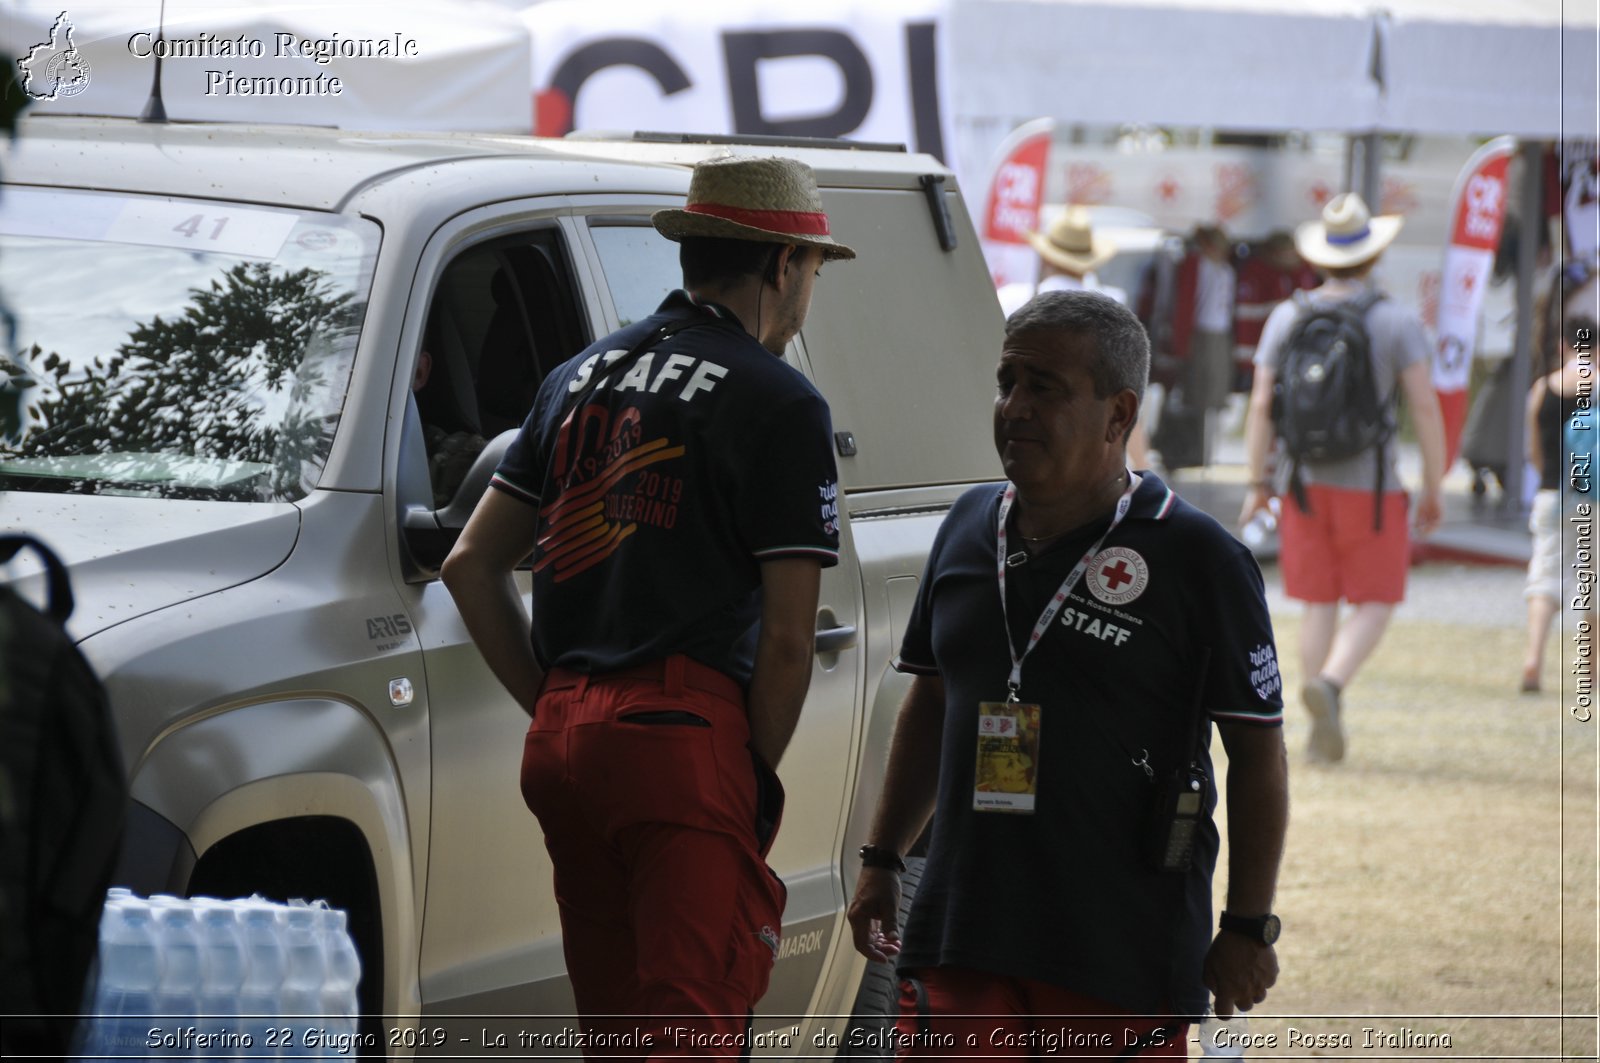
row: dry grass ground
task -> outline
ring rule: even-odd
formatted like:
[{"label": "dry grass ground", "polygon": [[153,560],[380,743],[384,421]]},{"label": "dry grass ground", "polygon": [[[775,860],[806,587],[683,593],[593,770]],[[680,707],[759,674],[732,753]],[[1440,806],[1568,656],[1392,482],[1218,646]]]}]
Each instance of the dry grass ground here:
[{"label": "dry grass ground", "polygon": [[1429,565],[1415,572],[1411,601],[1399,611],[1386,639],[1345,697],[1350,752],[1334,767],[1311,766],[1303,755],[1308,726],[1298,699],[1298,608],[1274,596],[1274,614],[1285,680],[1292,797],[1291,826],[1276,907],[1284,922],[1280,984],[1249,1022],[1250,1035],[1273,1043],[1249,1053],[1250,1058],[1596,1059],[1596,734],[1600,724],[1572,720],[1573,691],[1558,689],[1574,648],[1571,627],[1551,638],[1543,695],[1514,692],[1524,635],[1520,572]]}]

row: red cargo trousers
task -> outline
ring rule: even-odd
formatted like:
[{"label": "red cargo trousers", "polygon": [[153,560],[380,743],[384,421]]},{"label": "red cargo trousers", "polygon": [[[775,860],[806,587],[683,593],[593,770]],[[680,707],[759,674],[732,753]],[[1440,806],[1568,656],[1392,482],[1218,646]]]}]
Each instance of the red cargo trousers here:
[{"label": "red cargo trousers", "polygon": [[951,966],[903,971],[900,983],[900,1015],[896,1025],[895,1044],[897,1061],[917,1061],[934,1058],[1031,1059],[1052,1055],[1083,1061],[1187,1059],[1187,1025],[1161,1017],[1133,1015],[1107,1002],[1040,981]]},{"label": "red cargo trousers", "polygon": [[785,887],[764,861],[781,814],[782,792],[776,777],[751,751],[743,691],[733,679],[680,655],[652,664],[594,676],[557,669],[549,673],[526,738],[521,775],[523,798],[540,822],[552,863],[568,973],[593,1056],[737,1058],[747,1054],[750,1014],[766,989],[779,944]]}]

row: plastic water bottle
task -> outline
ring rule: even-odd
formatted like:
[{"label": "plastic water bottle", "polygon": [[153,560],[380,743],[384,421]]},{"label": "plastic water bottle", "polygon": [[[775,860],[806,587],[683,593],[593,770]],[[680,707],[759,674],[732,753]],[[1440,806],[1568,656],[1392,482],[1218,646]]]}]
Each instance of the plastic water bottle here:
[{"label": "plastic water bottle", "polygon": [[[199,1001],[203,977],[201,940],[195,907],[185,902],[170,898],[165,904],[154,908],[158,945],[162,958],[162,976],[157,988],[155,1006],[157,1017],[151,1025],[169,1036],[177,1034],[183,1027],[195,1025],[200,1012]],[[196,1055],[196,1049],[181,1037],[178,1047],[167,1047],[162,1054],[182,1057]]]},{"label": "plastic water bottle", "polygon": [[327,962],[317,924],[317,911],[302,903],[288,907],[285,926],[285,974],[280,995],[281,1013],[291,1037],[283,1046],[283,1056],[321,1055],[321,1050],[308,1044],[307,1032],[322,1029],[322,992],[327,973]]},{"label": "plastic water bottle", "polygon": [[241,1031],[239,1020],[247,960],[243,935],[237,907],[221,901],[205,901],[200,904],[200,931],[203,979],[199,997],[199,1030],[215,1046],[224,1035],[238,1035]]},{"label": "plastic water bottle", "polygon": [[149,1054],[149,1034],[157,1008],[156,995],[162,976],[162,957],[149,904],[129,896],[106,905],[101,924],[101,974],[95,1001],[94,1029],[87,1042],[88,1054],[115,1060],[141,1060]]},{"label": "plastic water bottle", "polygon": [[245,976],[239,998],[241,1033],[250,1038],[249,1057],[256,1060],[271,1059],[279,1055],[282,1022],[278,1019],[282,1013],[281,994],[285,973],[285,957],[284,944],[279,934],[277,909],[267,903],[253,900],[243,903],[243,936],[246,959]]},{"label": "plastic water bottle", "polygon": [[1266,508],[1257,510],[1243,526],[1240,533],[1241,540],[1253,550],[1259,549],[1277,530],[1281,510],[1279,500],[1275,497],[1269,500]]},{"label": "plastic water bottle", "polygon": [[1237,1012],[1230,1018],[1224,1020],[1208,1008],[1199,1028],[1202,1058],[1229,1058],[1246,1059],[1244,1050],[1248,1040],[1248,1019],[1243,1013]]},{"label": "plastic water bottle", "polygon": [[346,911],[323,907],[316,910],[326,964],[326,977],[323,984],[321,1011],[325,1019],[325,1029],[337,1037],[348,1038],[351,1045],[358,1031],[359,1006],[357,993],[361,970],[359,956],[348,932],[348,920]]}]

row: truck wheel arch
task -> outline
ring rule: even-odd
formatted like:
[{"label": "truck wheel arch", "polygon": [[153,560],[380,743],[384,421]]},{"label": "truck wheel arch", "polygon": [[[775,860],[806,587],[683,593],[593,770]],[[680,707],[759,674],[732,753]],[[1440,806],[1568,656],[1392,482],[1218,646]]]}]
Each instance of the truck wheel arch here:
[{"label": "truck wheel arch", "polygon": [[[324,699],[299,699],[219,711],[165,733],[138,761],[131,784],[135,822],[163,824],[173,842],[164,853],[126,851],[118,880],[135,888],[230,898],[258,893],[275,900],[322,899],[347,910],[363,965],[361,999],[364,1016],[413,1012],[420,1003],[415,971],[421,919],[406,802],[388,747],[374,721],[350,704]],[[294,741],[295,735],[316,734],[316,742]]]},{"label": "truck wheel arch", "polygon": [[226,836],[204,850],[198,858],[185,891],[191,896],[210,896],[228,899],[256,894],[281,903],[294,899],[319,899],[349,913],[349,930],[362,963],[358,996],[362,1018],[361,1033],[371,1035],[380,1048],[385,1044],[382,1031],[385,981],[383,907],[375,864],[362,832],[352,821],[334,816],[316,815],[258,823]]}]

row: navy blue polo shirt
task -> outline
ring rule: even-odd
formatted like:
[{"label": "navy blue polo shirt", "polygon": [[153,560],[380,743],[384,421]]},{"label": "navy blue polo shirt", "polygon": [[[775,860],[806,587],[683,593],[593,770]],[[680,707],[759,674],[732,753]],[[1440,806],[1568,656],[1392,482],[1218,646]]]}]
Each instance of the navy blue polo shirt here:
[{"label": "navy blue polo shirt", "polygon": [[[901,967],[948,964],[1045,981],[1137,1012],[1199,1015],[1207,1002],[1200,969],[1211,938],[1210,881],[1219,849],[1216,828],[1206,820],[1187,876],[1150,871],[1145,856],[1155,785],[1136,761],[1147,758],[1159,777],[1186,763],[1196,704],[1210,720],[1281,726],[1281,682],[1262,578],[1251,553],[1207,515],[1181,500],[1160,479],[1146,472],[1123,522],[1110,535],[1023,667],[1020,700],[1041,704],[1034,814],[973,811],[979,702],[1004,700],[1011,665],[997,579],[996,521],[1003,484],[976,487],[957,500],[935,540],[896,666],[902,672],[942,676],[946,691],[939,784],[929,857],[904,935]],[[1020,649],[1067,574],[1110,524],[1109,514],[1006,573],[1013,643]],[[1203,648],[1211,651],[1203,682],[1199,673]],[[1208,748],[1199,760],[1209,778],[1213,773]],[[1205,795],[1208,812],[1216,806],[1215,782]]]},{"label": "navy blue polo shirt", "polygon": [[[532,644],[541,663],[594,674],[683,653],[746,684],[751,674],[760,608],[760,564],[795,555],[834,565],[838,557],[837,478],[828,405],[806,378],[761,346],[726,309],[677,291],[651,316],[597,342],[550,374],[492,481],[493,486],[539,509],[534,561]],[[605,379],[579,411],[570,407],[589,380],[645,336],[669,323],[690,323]]]}]

